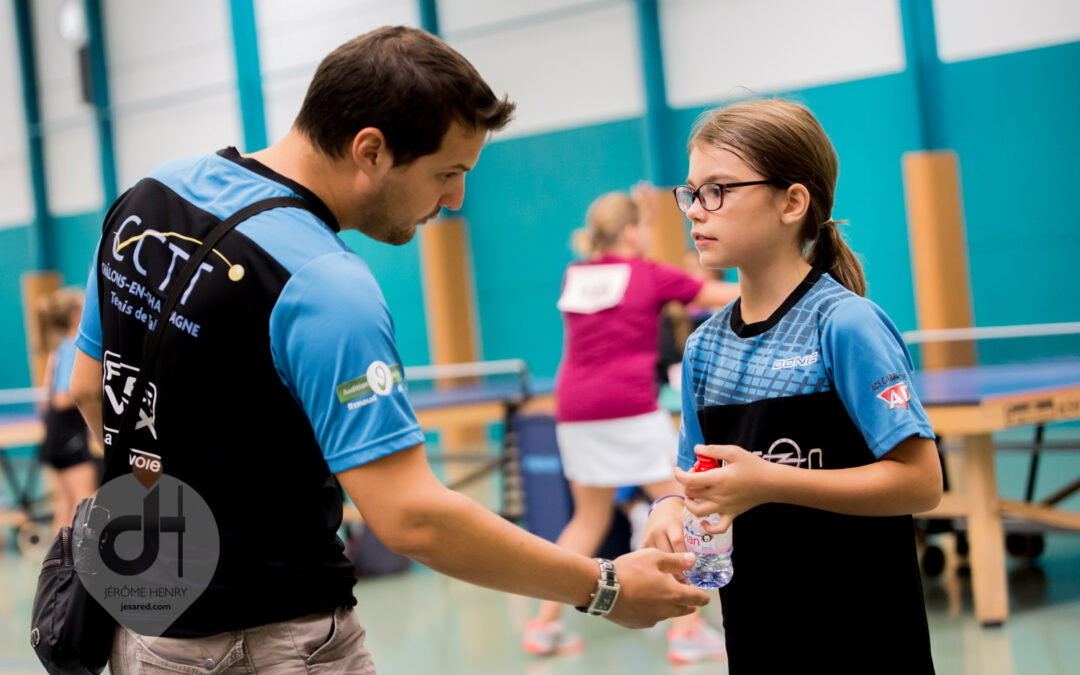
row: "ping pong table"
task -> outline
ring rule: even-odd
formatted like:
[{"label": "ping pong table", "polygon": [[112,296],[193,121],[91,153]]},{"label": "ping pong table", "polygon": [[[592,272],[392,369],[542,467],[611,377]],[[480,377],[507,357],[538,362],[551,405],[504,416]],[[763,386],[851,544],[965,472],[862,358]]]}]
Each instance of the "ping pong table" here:
[{"label": "ping pong table", "polygon": [[914,374],[913,384],[938,436],[959,440],[962,448],[962,487],[945,492],[939,507],[918,517],[966,519],[969,544],[969,556],[976,618],[984,625],[999,625],[1008,617],[1008,603],[1003,520],[1026,522],[1071,531],[1080,531],[1080,514],[1056,508],[1056,504],[1080,488],[1079,480],[1038,504],[999,498],[995,471],[993,433],[1012,427],[1052,423],[1080,418],[1080,357],[1061,357],[1026,363],[950,368]]},{"label": "ping pong table", "polygon": [[[472,464],[472,470],[449,481],[448,488],[459,490],[496,471],[503,475],[500,514],[511,521],[522,517],[523,501],[514,421],[520,412],[547,412],[554,409],[553,391],[555,382],[550,378],[532,378],[525,361],[510,359],[500,361],[405,367],[405,378],[409,385],[409,398],[421,427],[426,431],[478,427],[494,422],[502,422],[499,453],[452,450],[428,454],[429,461]],[[346,507],[344,518],[349,521],[360,521],[360,513],[351,505]],[[426,389],[421,383],[426,381],[434,384]]]},{"label": "ping pong table", "polygon": [[7,452],[13,448],[39,446],[44,437],[44,426],[39,416],[32,412],[32,407],[27,406],[24,394],[28,394],[31,400],[38,394],[31,390],[18,390],[16,402],[0,400],[5,410],[0,416],[0,490],[6,483],[14,499],[9,507],[0,509],[0,525],[16,528],[16,541],[21,551],[28,551],[36,548],[47,533],[47,521],[51,521],[51,514],[43,512],[31,495],[37,474],[36,460],[21,479]]}]

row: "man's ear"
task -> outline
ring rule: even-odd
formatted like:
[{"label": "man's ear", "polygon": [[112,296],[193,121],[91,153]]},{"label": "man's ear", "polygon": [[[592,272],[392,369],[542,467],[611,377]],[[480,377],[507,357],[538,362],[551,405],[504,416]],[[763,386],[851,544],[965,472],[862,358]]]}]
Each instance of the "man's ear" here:
[{"label": "man's ear", "polygon": [[388,146],[384,135],[379,129],[372,127],[364,127],[354,137],[350,148],[352,160],[360,171],[373,176],[383,173],[393,166],[393,157]]},{"label": "man's ear", "polygon": [[809,192],[805,186],[799,183],[795,183],[779,194],[777,198],[781,221],[786,224],[795,224],[800,222],[809,210],[810,202]]}]

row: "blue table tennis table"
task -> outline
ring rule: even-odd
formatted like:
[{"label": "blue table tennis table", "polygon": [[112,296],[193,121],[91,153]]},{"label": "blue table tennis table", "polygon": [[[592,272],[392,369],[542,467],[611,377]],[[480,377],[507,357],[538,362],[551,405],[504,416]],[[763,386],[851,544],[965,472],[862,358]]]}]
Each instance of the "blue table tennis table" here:
[{"label": "blue table tennis table", "polygon": [[998,625],[1008,617],[1008,607],[1003,520],[1022,521],[1056,529],[1080,531],[1080,514],[1057,508],[1057,504],[1080,488],[1080,479],[1039,503],[1022,502],[999,498],[995,471],[992,433],[1012,427],[1031,425],[1037,426],[1080,418],[1080,357],[1063,357],[1027,363],[950,368],[915,374],[913,385],[928,414],[937,434],[947,439],[960,441],[962,448],[962,471],[950,477],[955,485],[945,494],[938,508],[921,516],[936,518],[966,518],[976,618],[984,625]]},{"label": "blue table tennis table", "polygon": [[44,511],[30,493],[39,475],[36,457],[30,469],[20,476],[7,453],[10,448],[39,446],[44,436],[44,427],[39,416],[31,412],[0,413],[0,490],[5,482],[14,498],[9,508],[0,509],[0,524],[16,528],[16,540],[21,550],[32,550],[39,545],[51,525],[52,514]]},{"label": "blue table tennis table", "polygon": [[500,449],[497,455],[454,452],[444,452],[429,455],[429,460],[435,462],[474,462],[473,470],[447,483],[449,488],[458,490],[498,470],[503,476],[500,515],[510,520],[519,520],[523,514],[523,501],[519,460],[515,429],[515,418],[527,406],[531,412],[548,412],[554,409],[553,397],[554,381],[550,378],[530,378],[526,370],[522,376],[511,381],[480,381],[476,383],[423,390],[410,389],[409,396],[419,423],[424,430],[471,427],[479,427],[492,422],[502,422]]}]

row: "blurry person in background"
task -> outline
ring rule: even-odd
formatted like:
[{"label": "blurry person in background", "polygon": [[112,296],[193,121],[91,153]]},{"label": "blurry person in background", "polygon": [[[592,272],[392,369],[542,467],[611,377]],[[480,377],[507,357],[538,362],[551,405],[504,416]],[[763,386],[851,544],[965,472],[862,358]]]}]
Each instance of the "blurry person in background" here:
[{"label": "blurry person in background", "polygon": [[[669,302],[724,305],[738,295],[736,285],[695,279],[679,268],[645,260],[653,219],[647,185],[638,185],[632,195],[615,191],[598,197],[587,210],[585,227],[575,233],[573,245],[582,262],[572,263],[566,271],[558,307],[563,315],[565,330],[563,354],[556,381],[556,432],[565,475],[569,482],[574,506],[573,515],[556,542],[561,546],[582,555],[594,555],[612,523],[614,493],[621,486],[641,486],[650,499],[681,491],[673,476],[678,440],[670,415],[659,408],[655,374],[658,357],[658,335],[661,310]],[[669,635],[669,658],[680,663],[724,657],[723,639],[695,613],[676,619]],[[562,605],[544,601],[536,618],[527,624],[522,648],[538,655],[580,651],[582,641],[560,622]]]},{"label": "blurry person in background", "polygon": [[70,393],[70,382],[76,355],[75,339],[83,306],[83,293],[75,289],[61,289],[43,298],[38,308],[43,344],[49,353],[43,385],[47,390],[44,416],[45,436],[40,449],[40,460],[55,469],[57,489],[54,498],[53,533],[62,526],[71,523],[76,505],[82,499],[92,496],[97,478],[90,452],[88,428]]}]

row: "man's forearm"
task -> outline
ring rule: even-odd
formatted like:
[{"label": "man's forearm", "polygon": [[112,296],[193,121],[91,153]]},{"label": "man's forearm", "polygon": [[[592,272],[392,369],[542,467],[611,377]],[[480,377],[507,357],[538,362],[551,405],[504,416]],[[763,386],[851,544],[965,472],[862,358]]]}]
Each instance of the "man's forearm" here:
[{"label": "man's forearm", "polygon": [[498,590],[576,605],[587,604],[590,594],[595,591],[599,572],[596,562],[561,548],[511,524],[465,496],[444,488],[440,484],[437,494],[424,495],[424,514],[417,516],[406,553],[418,561],[440,572],[471,583]]}]

